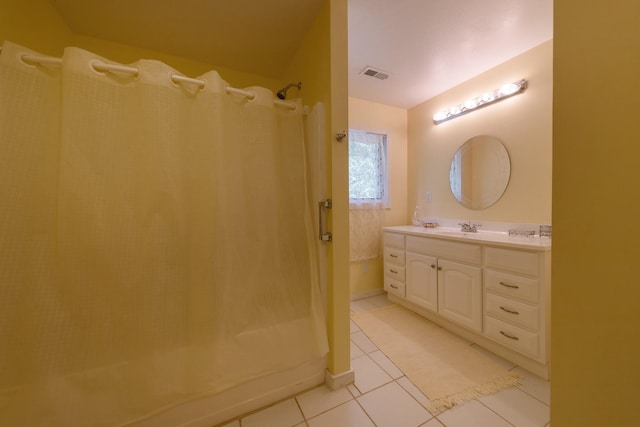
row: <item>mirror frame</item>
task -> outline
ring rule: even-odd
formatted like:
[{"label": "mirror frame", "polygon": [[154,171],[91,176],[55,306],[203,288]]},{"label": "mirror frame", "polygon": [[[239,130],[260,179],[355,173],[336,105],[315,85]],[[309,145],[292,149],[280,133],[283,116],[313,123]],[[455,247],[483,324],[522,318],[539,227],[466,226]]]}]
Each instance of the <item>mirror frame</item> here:
[{"label": "mirror frame", "polygon": [[502,197],[510,181],[511,167],[509,155],[504,145],[498,138],[487,135],[478,135],[469,139],[459,147],[452,159],[449,172],[449,183],[451,192],[454,197],[461,205],[473,210],[485,209],[493,205]]}]

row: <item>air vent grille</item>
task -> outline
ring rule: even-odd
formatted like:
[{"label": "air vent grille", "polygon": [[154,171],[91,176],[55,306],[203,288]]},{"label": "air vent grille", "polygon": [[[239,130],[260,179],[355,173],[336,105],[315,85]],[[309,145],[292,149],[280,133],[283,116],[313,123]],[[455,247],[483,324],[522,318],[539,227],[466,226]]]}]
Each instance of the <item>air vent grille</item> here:
[{"label": "air vent grille", "polygon": [[383,80],[387,79],[389,76],[389,74],[373,68],[374,67],[367,67],[360,73],[367,76],[374,77],[378,79]]}]

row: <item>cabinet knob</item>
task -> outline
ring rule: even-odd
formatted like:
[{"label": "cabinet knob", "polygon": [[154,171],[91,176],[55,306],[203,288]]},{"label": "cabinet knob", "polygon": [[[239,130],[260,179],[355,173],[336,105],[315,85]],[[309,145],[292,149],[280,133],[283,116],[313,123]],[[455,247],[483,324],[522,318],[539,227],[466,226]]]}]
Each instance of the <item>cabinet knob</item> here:
[{"label": "cabinet knob", "polygon": [[431,264],[431,268],[436,268],[436,265],[435,264]]},{"label": "cabinet knob", "polygon": [[442,267],[438,266],[437,269],[439,271],[443,270],[442,269]]}]

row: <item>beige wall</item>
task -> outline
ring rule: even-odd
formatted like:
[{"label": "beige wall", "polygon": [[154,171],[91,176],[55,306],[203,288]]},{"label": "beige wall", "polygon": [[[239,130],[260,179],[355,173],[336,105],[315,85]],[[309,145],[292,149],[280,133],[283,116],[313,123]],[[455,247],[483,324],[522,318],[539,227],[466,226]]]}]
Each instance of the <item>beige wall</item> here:
[{"label": "beige wall", "polygon": [[[406,223],[407,189],[407,110],[354,98],[349,98],[349,129],[378,133],[387,135],[387,158],[389,181],[389,208],[385,213],[385,225],[402,225]],[[352,262],[350,269],[350,281],[351,295],[365,294],[383,287],[383,271],[381,257],[376,259],[359,262]]]},{"label": "beige wall", "polygon": [[553,236],[551,382],[551,425],[564,427],[585,426],[637,426],[640,401],[640,345],[638,329],[640,325],[640,284],[637,268],[639,256],[640,229],[637,225],[640,214],[640,125],[637,102],[640,89],[639,30],[640,3],[636,1],[620,1],[614,3],[564,0],[555,2],[554,10],[553,199]]},{"label": "beige wall", "polygon": [[[408,198],[406,223],[409,223],[413,209],[418,202],[423,217],[466,219],[512,222],[551,223],[552,109],[552,42],[549,41],[409,110],[408,127]],[[511,178],[505,193],[497,203],[485,210],[470,210],[460,205],[452,196],[448,181],[451,159],[460,145],[475,135],[492,135],[501,140],[509,152],[511,163]],[[522,78],[528,79],[529,87],[525,93],[438,125],[433,124],[432,117],[435,112],[463,102],[467,99]],[[432,202],[427,204],[425,192],[432,192]]]}]

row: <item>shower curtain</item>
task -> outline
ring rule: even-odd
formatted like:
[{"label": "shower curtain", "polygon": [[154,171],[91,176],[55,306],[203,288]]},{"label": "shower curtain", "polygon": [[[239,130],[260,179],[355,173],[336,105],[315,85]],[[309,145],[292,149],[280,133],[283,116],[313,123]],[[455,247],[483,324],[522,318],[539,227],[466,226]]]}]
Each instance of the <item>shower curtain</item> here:
[{"label": "shower curtain", "polygon": [[5,41],[0,56],[0,378],[0,425],[93,426],[124,425],[185,401],[215,393],[267,374],[283,371],[325,355],[327,348],[309,208],[306,197],[302,115],[299,101],[294,111],[275,104],[270,90],[250,87],[254,99],[225,91],[228,85],[214,70],[198,78],[207,84],[174,83],[170,76],[179,73],[159,61],[138,60],[138,74],[96,71],[94,61],[112,62],[79,48],[65,48],[62,65],[28,62],[22,55],[38,53]]}]

